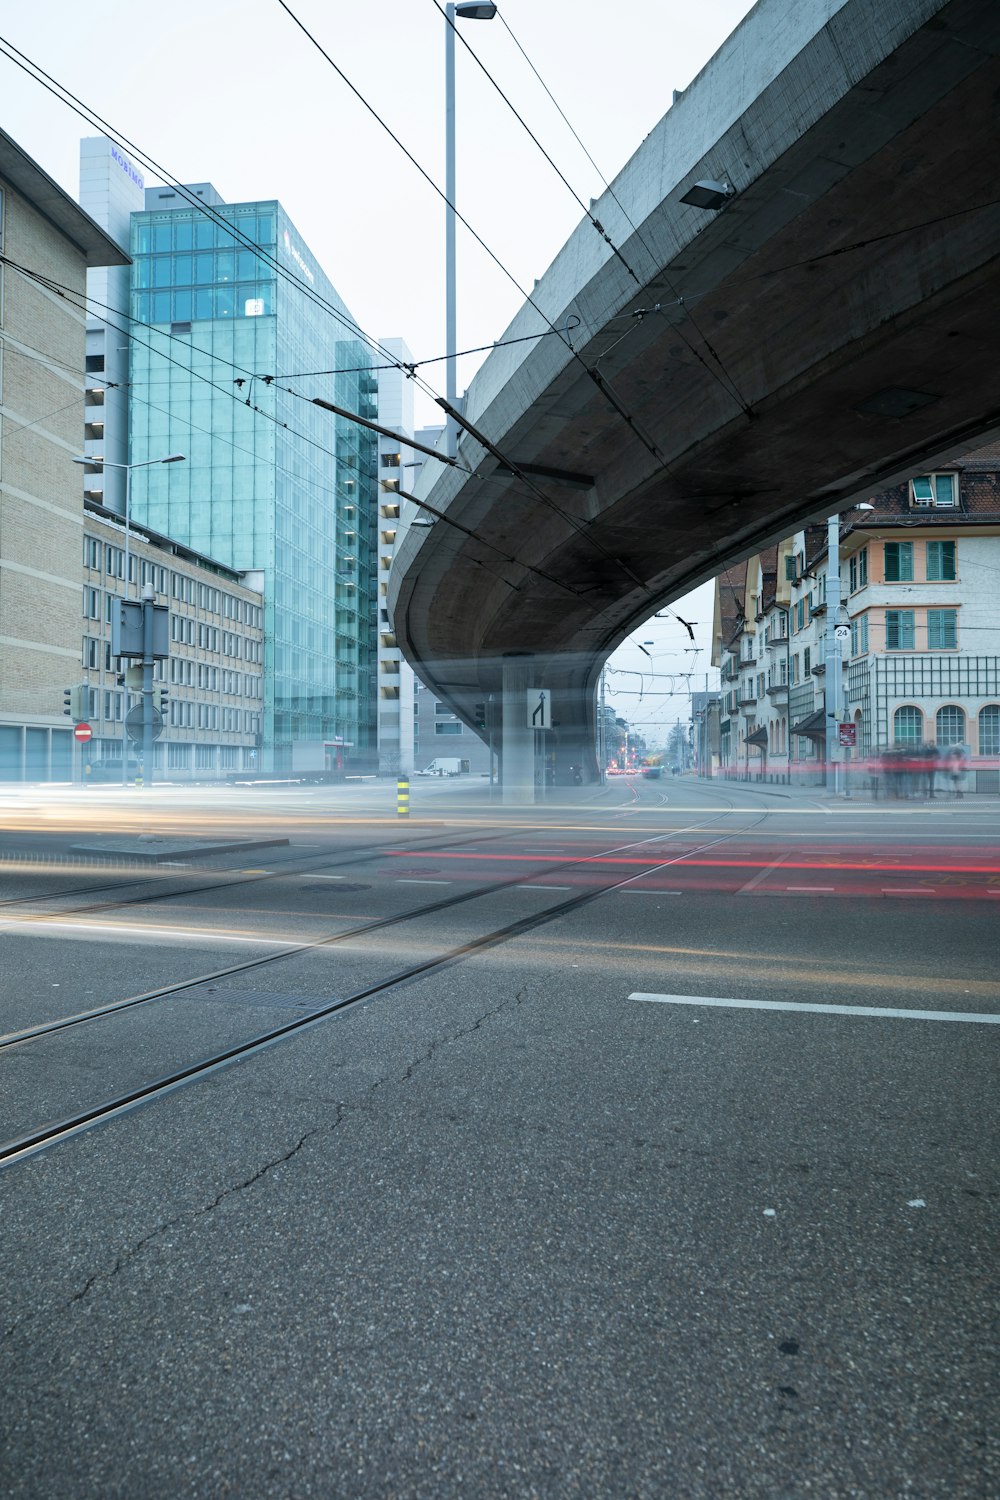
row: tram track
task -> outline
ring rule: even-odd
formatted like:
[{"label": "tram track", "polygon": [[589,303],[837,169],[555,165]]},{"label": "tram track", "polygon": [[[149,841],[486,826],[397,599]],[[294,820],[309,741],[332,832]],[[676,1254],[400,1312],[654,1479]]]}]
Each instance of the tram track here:
[{"label": "tram track", "polygon": [[[460,906],[542,878],[519,874],[468,891],[449,895],[402,912],[364,922],[338,932],[281,947],[278,952],[264,955],[104,1005],[13,1032],[0,1035],[0,1053],[10,1047],[163,998],[206,983],[256,969],[321,948],[326,948]],[[657,834],[594,854],[548,863],[544,872],[545,876],[628,853],[649,843],[662,842],[692,830],[682,829]],[[49,920],[60,920],[69,915],[90,914],[87,907],[74,911],[41,915]],[[685,852],[682,858],[690,858],[724,839]],[[638,879],[651,871],[644,871],[631,878]],[[767,816],[762,813],[754,827]],[[484,842],[478,839],[461,842]]]},{"label": "tram track", "polygon": [[[306,1014],[261,1032],[72,1114],[33,1128],[0,1144],[0,1167],[11,1164],[242,1059],[248,1058],[287,1038],[385,992],[548,925],[608,895],[753,831],[768,815],[761,811],[750,825],[661,859],[652,854],[646,868],[583,892],[454,945],[440,953],[345,996],[310,1009]],[[113,1016],[131,1008],[182,994],[222,979],[439,913],[526,883],[523,874],[347,930],[286,947],[280,951],[214,971],[0,1038],[0,1050],[28,1045],[55,1033]],[[662,843],[690,830],[674,830],[560,863],[560,868],[591,865],[654,843]],[[718,822],[731,811],[758,813],[729,807],[712,820]]]},{"label": "tram track", "polygon": [[[301,867],[320,862],[339,868],[350,868],[384,856],[384,850],[369,843],[356,845],[335,853],[328,851],[314,855],[298,855],[281,868],[274,870],[225,872],[229,878],[183,888],[149,892],[120,901],[92,903],[51,912],[33,913],[18,920],[43,922],[143,905],[163,900],[177,899],[308,874],[311,870]],[[92,886],[68,892],[46,892],[0,900],[0,911],[44,901],[69,899],[76,896],[93,894],[103,890],[124,890],[159,878],[166,883],[183,877],[159,872],[137,880]],[[443,838],[407,842],[395,841],[395,845],[418,853],[439,848],[448,849],[472,843],[486,843],[514,837],[513,830],[499,833],[478,833],[466,839]],[[355,857],[340,858],[345,854]],[[295,863],[301,868],[290,868]]]}]

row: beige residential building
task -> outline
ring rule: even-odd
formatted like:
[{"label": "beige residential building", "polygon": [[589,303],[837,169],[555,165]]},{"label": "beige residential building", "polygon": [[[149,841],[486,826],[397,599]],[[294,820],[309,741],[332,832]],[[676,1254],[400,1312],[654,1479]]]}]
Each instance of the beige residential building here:
[{"label": "beige residential building", "polygon": [[79,471],[71,459],[82,452],[84,415],[85,289],[87,267],[127,264],[127,256],[9,136],[0,130],[0,690],[0,780],[69,779],[79,759],[63,709],[63,688],[80,680],[79,634],[83,508]]},{"label": "beige residential building", "polygon": [[[170,612],[170,656],[154,668],[154,707],[165,697],[162,733],[154,748],[154,775],[170,781],[207,780],[256,769],[260,758],[263,698],[263,575],[237,572],[144,527],[129,528],[127,597],[138,599],[147,584]],[[122,519],[96,502],[85,502],[82,566],[82,649],[72,681],[88,683],[87,720],[95,736],[81,757],[84,779],[109,780],[121,778],[126,713],[142,701],[122,680],[118,661],[111,656],[111,623],[115,600],[126,593],[125,527]],[[129,744],[130,774],[138,769],[135,747]],[[73,626],[79,639],[79,614]]]}]

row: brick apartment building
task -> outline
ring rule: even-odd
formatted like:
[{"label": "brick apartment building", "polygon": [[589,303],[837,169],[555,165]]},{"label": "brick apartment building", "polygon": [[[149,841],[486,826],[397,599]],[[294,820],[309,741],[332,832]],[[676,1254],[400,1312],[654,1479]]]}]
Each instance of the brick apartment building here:
[{"label": "brick apartment building", "polygon": [[52,179],[4,132],[0,131],[0,596],[0,780],[69,778],[74,758],[72,734],[63,713],[63,688],[79,675],[80,567],[83,509],[78,470],[70,460],[81,451],[84,407],[85,280],[87,267],[127,264],[127,257]]}]

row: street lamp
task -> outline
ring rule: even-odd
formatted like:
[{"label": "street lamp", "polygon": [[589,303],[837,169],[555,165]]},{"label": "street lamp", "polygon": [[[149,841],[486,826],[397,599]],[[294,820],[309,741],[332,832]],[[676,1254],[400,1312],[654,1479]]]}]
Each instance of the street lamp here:
[{"label": "street lamp", "polygon": [[[83,457],[75,456],[71,460],[77,464],[125,470],[125,499],[124,596],[128,599],[130,567],[130,518],[131,474],[133,469],[160,464],[167,464],[185,461],[186,455],[174,454],[165,457],[131,464],[108,460],[98,456]],[[122,730],[122,763],[123,787],[128,785],[128,739],[126,719],[127,715],[123,713]],[[127,703],[127,687],[124,698]]]},{"label": "street lamp", "polygon": [[[474,3],[470,0],[449,0],[445,7],[446,33],[445,77],[446,153],[445,189],[446,209],[446,399],[454,409],[457,399],[457,358],[455,156],[455,19],[488,21],[494,19],[497,9],[495,3]],[[457,448],[457,427],[453,417],[448,415],[446,453],[453,458]]]}]

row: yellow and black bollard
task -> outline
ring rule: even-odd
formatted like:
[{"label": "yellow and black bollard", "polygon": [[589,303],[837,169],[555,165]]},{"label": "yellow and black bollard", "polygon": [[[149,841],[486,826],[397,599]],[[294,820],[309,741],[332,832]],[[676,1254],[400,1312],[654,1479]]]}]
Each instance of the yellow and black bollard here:
[{"label": "yellow and black bollard", "polygon": [[409,797],[410,785],[408,777],[398,777],[397,782],[397,815],[401,818],[409,817]]}]

